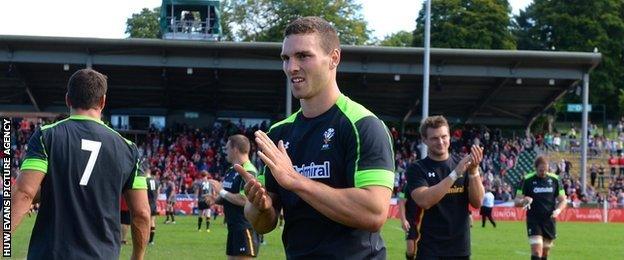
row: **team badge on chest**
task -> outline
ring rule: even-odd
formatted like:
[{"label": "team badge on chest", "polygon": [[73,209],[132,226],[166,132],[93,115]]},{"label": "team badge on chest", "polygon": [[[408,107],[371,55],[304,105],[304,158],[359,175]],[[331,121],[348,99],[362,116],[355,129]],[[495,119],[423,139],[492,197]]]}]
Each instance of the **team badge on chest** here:
[{"label": "team badge on chest", "polygon": [[322,145],[321,150],[326,150],[330,148],[330,144],[331,140],[335,133],[335,131],[333,128],[329,128],[324,132],[323,136],[323,140],[324,144]]}]

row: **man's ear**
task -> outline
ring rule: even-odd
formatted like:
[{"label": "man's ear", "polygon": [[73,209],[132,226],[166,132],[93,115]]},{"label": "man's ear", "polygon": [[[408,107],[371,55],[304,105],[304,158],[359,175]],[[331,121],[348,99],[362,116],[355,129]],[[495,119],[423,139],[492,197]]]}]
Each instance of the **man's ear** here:
[{"label": "man's ear", "polygon": [[103,110],[105,106],[106,100],[106,95],[104,95],[100,98],[99,105],[100,110]]},{"label": "man's ear", "polygon": [[68,93],[66,93],[65,98],[66,106],[71,109],[72,107],[71,101],[69,100]]},{"label": "man's ear", "polygon": [[339,49],[333,49],[330,54],[330,68],[335,70],[340,62],[341,54]]}]

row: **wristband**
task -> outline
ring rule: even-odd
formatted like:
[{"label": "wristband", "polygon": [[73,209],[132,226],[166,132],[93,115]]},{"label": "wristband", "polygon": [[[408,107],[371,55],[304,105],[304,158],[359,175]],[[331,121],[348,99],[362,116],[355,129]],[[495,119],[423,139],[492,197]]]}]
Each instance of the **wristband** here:
[{"label": "wristband", "polygon": [[454,182],[459,178],[455,170],[453,170],[449,175],[449,176],[452,180]]},{"label": "wristband", "polygon": [[219,196],[223,198],[225,198],[225,197],[229,192],[223,189],[222,188],[219,192]]}]

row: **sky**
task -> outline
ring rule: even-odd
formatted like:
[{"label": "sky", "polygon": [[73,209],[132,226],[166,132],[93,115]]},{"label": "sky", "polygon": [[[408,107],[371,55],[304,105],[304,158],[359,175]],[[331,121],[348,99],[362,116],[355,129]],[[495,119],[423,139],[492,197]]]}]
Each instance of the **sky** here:
[{"label": "sky", "polygon": [[[0,4],[0,35],[24,35],[117,38],[125,38],[126,20],[134,13],[140,12],[142,8],[153,8],[161,5],[161,0],[55,0],[3,0]],[[382,38],[387,35],[401,30],[412,31],[415,27],[415,20],[422,6],[423,0],[357,0],[362,4],[364,17],[373,33],[373,37]],[[514,14],[529,5],[533,0],[509,0]]]}]

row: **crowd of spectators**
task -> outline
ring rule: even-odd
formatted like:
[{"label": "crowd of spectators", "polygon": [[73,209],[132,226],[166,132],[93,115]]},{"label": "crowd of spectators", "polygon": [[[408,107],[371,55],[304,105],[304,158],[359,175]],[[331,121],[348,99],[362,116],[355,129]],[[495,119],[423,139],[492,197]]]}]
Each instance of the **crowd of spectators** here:
[{"label": "crowd of spectators", "polygon": [[[242,122],[216,121],[212,127],[199,129],[182,124],[175,124],[171,127],[160,130],[152,127],[143,134],[133,136],[140,156],[149,162],[154,176],[158,179],[172,179],[176,184],[177,192],[183,194],[193,194],[194,182],[203,170],[208,172],[211,179],[221,180],[229,166],[225,159],[224,147],[227,141],[227,137],[233,134],[243,134],[251,138],[257,129],[267,131],[268,125],[264,123],[246,127]],[[475,144],[483,146],[485,155],[481,165],[484,187],[493,192],[497,201],[508,202],[513,199],[518,183],[507,183],[504,178],[508,171],[514,167],[521,152],[527,149],[535,149],[547,151],[575,152],[568,149],[569,140],[561,141],[561,135],[538,134],[526,137],[514,136],[510,138],[504,137],[500,129],[490,129],[484,126],[475,126],[467,125],[461,128],[453,128],[451,132],[451,151],[453,156],[463,156],[471,145]],[[581,193],[581,181],[570,174],[572,165],[569,161],[563,160],[551,163],[551,170],[561,177],[565,192],[573,206],[578,206],[581,202],[600,203],[605,200],[613,207],[624,207],[624,158],[621,154],[621,146],[616,145],[613,151],[609,163],[609,176],[605,172],[604,165],[592,165],[589,170],[592,177],[585,194]],[[394,141],[396,169],[394,197],[401,190],[406,180],[405,173],[408,164],[419,158],[420,138],[416,130],[410,128],[401,135],[396,128],[390,128]],[[40,125],[50,123],[55,120],[22,120],[14,122],[14,129],[18,129],[13,147],[15,158],[12,172],[17,172],[18,167],[24,156],[26,145],[31,134]],[[251,142],[251,161],[259,167],[261,163],[257,156],[255,143]],[[593,139],[593,144],[610,144],[612,140],[604,141],[598,136]],[[574,137],[576,131],[572,128],[570,138]],[[624,136],[624,132],[620,131],[619,136]]]}]

